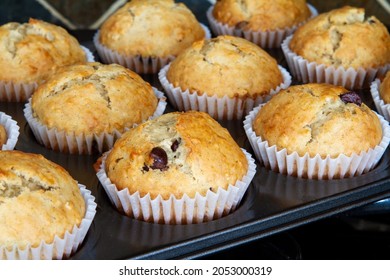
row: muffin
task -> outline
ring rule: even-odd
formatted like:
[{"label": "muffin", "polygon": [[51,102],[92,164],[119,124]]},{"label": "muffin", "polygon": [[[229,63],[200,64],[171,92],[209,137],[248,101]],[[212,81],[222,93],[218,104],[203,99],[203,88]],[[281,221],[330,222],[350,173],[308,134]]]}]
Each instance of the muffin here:
[{"label": "muffin", "polygon": [[214,34],[221,35],[233,35],[245,38],[255,43],[264,48],[272,48],[279,47],[283,39],[294,32],[297,27],[318,14],[315,8],[307,4],[305,0],[278,0],[274,1],[260,0],[247,0],[243,1],[231,0],[220,0],[215,3],[215,5],[211,6],[207,12],[207,17]]},{"label": "muffin", "polygon": [[306,84],[293,86],[279,92],[267,103],[254,109],[245,119],[244,126],[249,140],[259,160],[272,170],[300,177],[327,179],[348,177],[359,175],[372,169],[377,163],[388,146],[389,140],[389,123],[374,112],[362,102],[359,95],[342,87],[328,84]]},{"label": "muffin", "polygon": [[371,83],[370,90],[373,101],[377,110],[385,119],[389,121],[390,119],[390,71],[388,71],[384,77],[382,79],[378,78],[374,81]]},{"label": "muffin", "polygon": [[13,150],[18,140],[20,127],[18,125],[16,121],[12,119],[12,117],[2,112],[0,112],[0,150]]},{"label": "muffin", "polygon": [[383,100],[386,104],[389,104],[390,102],[390,71],[388,71],[385,76],[380,86],[380,95]]},{"label": "muffin", "polygon": [[177,110],[197,110],[206,112],[216,119],[240,119],[255,106],[268,100],[270,96],[282,88],[286,88],[291,82],[291,78],[288,72],[277,64],[276,60],[265,51],[255,44],[243,38],[225,35],[214,38],[197,41],[184,51],[172,62],[161,70],[159,74],[160,81],[170,101]]},{"label": "muffin", "polygon": [[255,165],[249,154],[240,148],[230,135],[228,131],[206,113],[194,111],[187,112],[172,112],[146,122],[126,132],[115,144],[113,148],[104,159],[98,174],[99,179],[112,201],[118,209],[127,215],[138,219],[158,223],[175,224],[188,223],[198,223],[218,218],[229,213],[235,209],[239,203],[255,173]]},{"label": "muffin", "polygon": [[0,259],[60,259],[68,256],[78,248],[85,236],[92,221],[95,211],[94,197],[73,179],[68,172],[58,165],[46,159],[41,155],[26,153],[18,151],[0,151]]},{"label": "muffin", "polygon": [[152,87],[137,74],[121,65],[114,64],[106,65],[94,62],[83,64],[73,65],[63,68],[37,88],[25,109],[25,116],[37,140],[49,148],[67,153],[90,154],[96,149],[100,153],[111,148],[114,141],[127,129],[150,118],[162,114],[166,104],[163,94]]},{"label": "muffin", "polygon": [[205,37],[207,28],[201,25],[197,20],[192,12],[182,3],[176,3],[172,0],[132,0],[126,4],[109,17],[102,25],[99,31],[94,38],[94,42],[100,57],[106,63],[118,63],[127,67],[138,73],[157,73],[159,69],[170,61],[175,57],[183,50],[188,47],[195,41]]},{"label": "muffin", "polygon": [[390,36],[386,27],[374,16],[366,17],[364,9],[346,6],[320,15],[312,19],[297,29],[297,31],[283,42],[282,48],[293,75],[305,83],[309,82],[330,83],[343,86],[349,89],[360,88],[364,87],[374,80],[376,75],[383,75],[390,66]]},{"label": "muffin", "polygon": [[30,19],[28,23],[22,23],[11,22],[0,26],[0,69],[0,101],[24,101],[28,99],[39,83],[45,80],[60,67],[77,63],[83,63],[87,61],[87,57],[86,53],[77,40],[61,27],[36,19]]}]

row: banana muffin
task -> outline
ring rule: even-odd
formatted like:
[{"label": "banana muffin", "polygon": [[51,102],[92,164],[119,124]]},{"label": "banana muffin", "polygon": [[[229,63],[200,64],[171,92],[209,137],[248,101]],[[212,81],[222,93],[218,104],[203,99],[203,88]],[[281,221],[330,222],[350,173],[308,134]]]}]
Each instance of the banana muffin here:
[{"label": "banana muffin", "polygon": [[[107,65],[96,62],[91,62],[84,64],[74,65],[63,68],[50,78],[35,91],[31,99],[31,108],[25,112],[32,114],[26,117],[38,140],[42,141],[48,137],[41,135],[41,126],[46,127],[48,131],[55,130],[57,136],[43,144],[54,149],[72,153],[84,153],[86,147],[91,152],[91,143],[86,142],[80,149],[68,146],[71,136],[75,137],[74,143],[81,143],[79,137],[88,141],[88,137],[97,138],[90,141],[104,142],[104,137],[113,136],[117,137],[127,129],[148,119],[156,114],[162,114],[165,108],[165,101],[163,95],[146,82],[137,74],[121,65],[113,64]],[[59,143],[52,144],[54,140],[60,138],[57,133],[64,133],[68,136],[62,148],[58,147]],[[102,143],[108,147],[98,147],[100,152],[111,147],[113,142]]]},{"label": "banana muffin", "polygon": [[379,77],[372,82],[370,86],[370,92],[376,108],[379,113],[387,120],[389,121],[390,119],[390,71],[388,71],[384,77]]},{"label": "banana muffin", "polygon": [[[176,3],[172,0],[132,0],[126,4],[107,19],[102,25],[94,41],[98,51],[99,55],[106,63],[119,63],[128,67],[137,72],[146,73],[157,72],[159,68],[197,40],[204,38],[206,34],[204,29],[190,10],[182,3]],[[154,61],[155,65],[149,65],[149,58]],[[142,58],[145,58],[146,65],[143,65]],[[114,57],[116,52],[119,56],[119,58]]]},{"label": "banana muffin", "polygon": [[[304,82],[325,82],[340,85],[349,88],[360,88],[373,80],[376,75],[383,75],[390,66],[390,36],[386,27],[375,16],[367,16],[364,9],[347,6],[318,15],[298,28],[295,33],[285,40],[283,50],[285,54],[289,65],[294,75]],[[296,67],[300,60],[305,60],[306,62],[301,69]],[[310,70],[311,63],[315,63],[316,67]],[[336,72],[340,69],[344,70],[343,74]]]},{"label": "banana muffin", "polygon": [[[3,71],[0,71],[0,94],[1,100],[20,101],[26,101],[38,84],[45,80],[60,67],[77,63],[83,63],[87,61],[86,54],[75,37],[69,34],[66,30],[59,26],[36,19],[31,19],[26,23],[11,22],[0,26],[0,67]],[[8,84],[15,85],[15,88],[5,89]]]},{"label": "banana muffin", "polygon": [[[287,87],[290,82],[290,77],[287,71],[277,64],[276,60],[260,47],[246,39],[225,35],[214,38],[197,41],[184,51],[173,61],[162,69],[159,74],[160,80],[172,104],[179,110],[204,110],[217,119],[221,117],[226,119],[239,118],[250,111],[253,107],[267,100],[281,87]],[[182,107],[187,103],[181,100],[189,98],[194,100],[189,108]],[[228,116],[227,108],[231,108],[235,116]],[[215,102],[219,105],[217,112],[213,111],[217,106]],[[180,89],[180,93],[175,92]]]},{"label": "banana muffin", "polygon": [[264,48],[274,48],[279,47],[283,39],[294,32],[297,27],[302,24],[310,18],[318,14],[316,10],[313,6],[307,4],[305,0],[278,0],[274,1],[260,0],[218,0],[207,12],[207,18],[213,32],[218,35],[232,35],[245,38]]},{"label": "banana muffin", "polygon": [[233,26],[238,27],[243,30],[263,31],[281,29],[294,26],[307,20],[311,14],[310,10],[305,0],[276,0],[272,1],[264,0],[246,0],[242,1],[234,0],[219,0],[216,3],[212,11],[214,18],[218,21],[229,26]]},{"label": "banana muffin", "polygon": [[[286,155],[294,155],[298,158],[307,160],[314,159],[327,164],[333,160],[338,160],[342,154],[341,163],[337,162],[335,172],[350,172],[349,167],[343,167],[347,157],[353,158],[357,156],[369,154],[381,145],[389,124],[363,103],[359,95],[340,86],[325,84],[306,84],[293,86],[279,92],[270,101],[260,108],[250,117],[251,121],[246,120],[246,125],[251,125],[255,136],[261,141],[266,142],[266,147],[275,147],[276,152],[283,150]],[[381,148],[382,154],[372,162],[369,162],[368,170],[375,165],[383,153]],[[296,168],[297,163],[293,162],[285,168]],[[318,172],[320,168],[313,168],[313,173]],[[388,139],[385,140],[384,148],[388,146]],[[360,161],[356,159],[351,164],[356,164]],[[306,169],[310,165],[302,164]],[[346,174],[337,174],[334,176],[343,176]],[[317,177],[316,173],[309,176]],[[256,139],[252,144],[256,145]]]},{"label": "banana muffin", "polygon": [[[140,219],[151,220],[155,222],[176,223],[184,222],[189,223],[207,220],[229,213],[241,199],[253,175],[247,175],[254,169],[253,162],[248,160],[249,155],[240,148],[225,128],[207,114],[202,112],[191,111],[187,112],[172,112],[146,122],[126,132],[115,144],[113,148],[108,154],[101,171],[105,173],[107,177],[119,193],[126,191],[129,196],[137,196],[154,204],[175,203],[170,207],[165,206],[163,210],[158,206],[152,217],[148,217],[133,200],[128,201],[131,205],[125,209],[134,208],[133,213],[125,213]],[[225,195],[230,192],[234,202],[230,199],[219,206],[219,212],[211,207],[216,205],[216,196]],[[170,211],[174,208],[178,211],[188,211],[183,213],[177,212],[171,216],[163,211]],[[197,205],[199,200],[211,199],[206,206]],[[187,200],[195,201],[195,206],[190,204]],[[200,212],[202,207],[206,207],[205,212]],[[198,207],[197,214],[192,212]],[[160,211],[164,214],[162,218]]]},{"label": "banana muffin", "polygon": [[380,97],[381,97],[385,104],[390,104],[390,71],[388,71],[382,81],[379,88]]},{"label": "banana muffin", "polygon": [[[57,242],[56,238],[67,240],[66,233],[76,233],[75,228],[80,228],[87,211],[87,203],[84,199],[78,184],[64,168],[46,159],[41,155],[26,153],[19,151],[0,151],[0,259],[5,258],[5,250],[10,251],[15,250],[28,251],[27,259],[34,258],[30,251],[34,248],[46,247],[40,243],[52,244]],[[77,236],[75,242],[67,241],[76,249],[80,240]],[[43,252],[34,257],[43,258],[47,257]],[[21,258],[25,255],[16,253],[14,257]],[[55,245],[58,251],[61,251],[61,246]],[[55,253],[49,257],[57,257]]]}]

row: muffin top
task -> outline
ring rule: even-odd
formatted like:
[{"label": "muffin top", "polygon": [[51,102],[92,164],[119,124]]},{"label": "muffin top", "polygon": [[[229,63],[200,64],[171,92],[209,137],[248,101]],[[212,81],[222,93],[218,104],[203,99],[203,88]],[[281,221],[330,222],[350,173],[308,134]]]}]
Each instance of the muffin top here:
[{"label": "muffin top", "polygon": [[380,97],[382,98],[385,104],[389,104],[390,102],[390,71],[388,71],[385,76],[380,85],[379,90]]},{"label": "muffin top", "polygon": [[183,90],[189,89],[191,92],[196,91],[200,94],[206,93],[210,96],[215,95],[219,97],[227,96],[231,98],[238,97],[246,97],[253,98],[267,95],[271,89],[274,89],[283,82],[283,77],[275,59],[257,45],[242,38],[225,35],[210,39],[201,40],[194,43],[177,57],[171,64],[167,73],[167,80],[176,87],[180,87]]},{"label": "muffin top", "polygon": [[21,24],[14,22],[8,23],[0,26],[0,67],[3,71],[0,71],[0,80],[7,82],[38,83],[45,79],[54,71],[63,66],[78,63],[82,63],[87,61],[85,53],[77,40],[61,27],[36,19],[30,19],[28,23]]},{"label": "muffin top", "polygon": [[272,97],[270,101],[260,110],[253,123],[253,128],[257,136],[269,142],[269,146],[277,145],[278,150],[286,148],[288,153],[297,152],[301,157],[307,152],[312,158],[318,153],[323,159],[327,156],[334,158],[342,154],[350,156],[354,153],[357,154],[375,147],[382,140],[382,130],[380,122],[375,113],[361,101],[359,95],[353,92],[349,92],[343,87],[326,84],[306,84],[293,86],[281,91]]},{"label": "muffin top", "polygon": [[281,29],[294,26],[307,20],[312,15],[305,0],[275,0],[271,1],[267,0],[218,0],[213,9],[213,15],[216,20],[221,23],[226,24],[231,27],[236,27],[243,30],[262,31]]},{"label": "muffin top", "polygon": [[117,130],[121,133],[125,128],[146,120],[153,115],[157,107],[158,101],[150,84],[144,81],[139,75],[124,67],[116,64],[107,65],[96,62],[92,62],[84,64],[74,65],[63,68],[36,89],[32,97],[31,106],[33,115],[42,125],[77,135],[82,133],[87,134],[111,133]]},{"label": "muffin top", "polygon": [[0,124],[0,149],[1,151],[1,147],[7,142],[7,134],[6,130],[4,126]]},{"label": "muffin top", "polygon": [[149,193],[152,199],[160,195],[166,200],[172,195],[179,199],[185,194],[193,198],[197,192],[201,195],[205,195],[208,190],[216,192],[219,187],[226,189],[229,184],[234,184],[246,175],[248,168],[248,163],[244,153],[233,139],[227,130],[207,114],[202,112],[189,111],[184,113],[176,112],[165,114],[153,120],[148,121],[126,132],[114,145],[106,160],[106,174],[119,190],[128,188],[131,195],[137,191],[143,196]]},{"label": "muffin top", "polygon": [[321,14],[309,21],[297,29],[293,36],[289,46],[293,52],[311,62],[337,67],[342,66],[346,69],[351,67],[356,69],[360,67],[365,68],[375,68],[390,63],[390,38],[388,30],[375,16],[365,17],[365,12],[363,8],[357,8],[346,6],[345,7],[333,10],[329,12]]},{"label": "muffin top", "polygon": [[204,38],[205,32],[191,11],[182,3],[176,3],[172,0],[132,0],[126,4],[107,19],[100,28],[100,43],[112,50],[114,50],[123,55],[132,56],[139,55],[145,57],[166,57],[170,55],[176,56],[181,51],[189,46],[195,41]]},{"label": "muffin top", "polygon": [[41,155],[25,153],[18,151],[0,151],[0,245],[9,248],[15,244],[23,249],[28,243],[37,248],[41,241],[52,244],[55,235],[62,238],[66,231],[72,231],[74,225],[79,226],[85,214],[85,203],[77,183],[68,172],[58,165],[46,159]]}]

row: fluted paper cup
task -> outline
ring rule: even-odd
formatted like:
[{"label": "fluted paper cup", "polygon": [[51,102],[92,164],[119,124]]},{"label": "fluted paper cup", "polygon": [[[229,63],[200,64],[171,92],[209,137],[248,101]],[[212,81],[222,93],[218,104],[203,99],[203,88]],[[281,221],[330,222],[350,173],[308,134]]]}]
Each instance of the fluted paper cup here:
[{"label": "fluted paper cup", "polygon": [[383,155],[389,144],[390,140],[390,128],[389,124],[382,116],[378,115],[381,124],[383,136],[381,142],[373,149],[349,156],[341,154],[336,158],[327,157],[323,158],[318,154],[311,158],[307,152],[304,156],[299,156],[297,152],[288,153],[286,149],[278,149],[275,145],[269,146],[268,142],[256,135],[253,129],[253,121],[264,104],[262,104],[253,109],[244,121],[244,130],[253,149],[256,157],[264,166],[276,172],[303,178],[316,179],[329,179],[344,178],[358,176],[371,170],[375,167]]},{"label": "fluted paper cup", "polygon": [[[124,133],[117,130],[110,133],[90,134],[81,134],[77,135],[73,133],[67,133],[64,131],[53,128],[50,129],[46,126],[39,122],[39,120],[33,116],[31,105],[31,98],[25,106],[24,111],[25,117],[34,135],[38,142],[48,148],[65,153],[74,154],[90,154],[94,153],[94,147],[100,153],[111,149],[115,141]],[[167,105],[165,95],[155,88],[153,88],[155,95],[159,100],[155,113],[148,119],[153,119],[163,114]]]},{"label": "fluted paper cup", "polygon": [[274,89],[270,90],[268,94],[263,96],[257,96],[253,98],[247,97],[242,98],[238,97],[231,98],[227,96],[221,97],[214,95],[210,96],[206,93],[190,92],[189,89],[183,90],[179,87],[174,87],[174,85],[169,82],[166,76],[170,66],[169,64],[160,70],[158,77],[170,103],[171,103],[173,107],[180,111],[186,111],[193,110],[206,112],[215,119],[220,120],[226,120],[241,119],[251,111],[255,107],[260,104],[268,101],[271,97],[282,89],[289,87],[291,83],[291,77],[287,70],[280,66],[278,66],[283,76],[283,82]]},{"label": "fluted paper cup", "polygon": [[340,67],[328,66],[314,62],[311,62],[293,52],[289,47],[289,45],[293,35],[289,35],[282,43],[281,47],[292,75],[298,80],[304,83],[325,83],[343,86],[348,89],[361,89],[368,86],[376,77],[384,75],[390,68],[390,64],[387,64],[381,67],[375,68],[369,68],[365,69],[361,67],[357,69],[351,67],[347,69],[341,66]]},{"label": "fluted paper cup", "polygon": [[20,132],[19,133],[20,128],[15,120],[14,120],[8,115],[2,112],[0,112],[0,123],[5,129],[7,136],[7,140],[0,148],[0,150],[13,150],[18,140],[18,139]]},{"label": "fluted paper cup", "polygon": [[[211,6],[207,11],[207,18],[211,29],[214,34],[219,35],[228,35],[240,37],[244,38],[258,45],[263,48],[279,48],[282,42],[285,38],[293,33],[303,22],[295,26],[282,29],[271,30],[265,31],[255,31],[247,30],[245,31],[239,28],[235,27],[231,27],[226,24],[220,23],[214,18],[212,13],[214,6]],[[312,18],[318,15],[318,12],[314,6],[307,4],[311,12],[311,18]]]},{"label": "fluted paper cup", "polygon": [[27,244],[26,248],[19,248],[15,245],[11,248],[7,248],[4,246],[0,246],[0,260],[45,260],[69,258],[72,254],[76,252],[79,247],[82,243],[91,225],[96,213],[96,205],[94,196],[91,193],[85,186],[79,184],[80,190],[85,202],[86,212],[84,217],[79,225],[74,225],[72,231],[67,231],[63,237],[55,236],[54,241],[48,244],[42,241],[38,247],[33,247]]},{"label": "fluted paper cup", "polygon": [[160,195],[153,199],[148,194],[142,197],[140,196],[139,192],[129,193],[129,189],[118,190],[108,177],[105,171],[105,159],[108,153],[103,156],[101,167],[97,174],[98,179],[105,190],[111,201],[121,213],[139,220],[156,223],[171,224],[187,224],[200,223],[216,219],[226,215],[234,211],[239,204],[256,172],[256,166],[253,159],[250,154],[243,150],[248,161],[248,170],[246,175],[234,185],[229,185],[227,189],[218,188],[217,192],[209,191],[204,197],[198,193],[192,198],[185,194],[182,198],[177,198],[172,194],[167,200],[163,199]]}]

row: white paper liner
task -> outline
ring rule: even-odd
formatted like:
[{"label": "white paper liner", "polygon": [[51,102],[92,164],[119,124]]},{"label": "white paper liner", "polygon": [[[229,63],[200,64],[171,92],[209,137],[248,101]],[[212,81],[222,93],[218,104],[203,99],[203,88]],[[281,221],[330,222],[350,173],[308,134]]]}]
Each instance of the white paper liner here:
[{"label": "white paper liner", "polygon": [[371,84],[370,87],[370,91],[376,108],[379,113],[380,114],[388,121],[390,121],[390,104],[386,104],[380,96],[379,89],[381,82],[379,79],[375,79]]},{"label": "white paper liner", "polygon": [[381,124],[383,135],[381,142],[374,148],[362,153],[349,156],[342,154],[336,158],[327,157],[323,160],[319,154],[311,158],[307,152],[304,156],[299,156],[297,152],[288,154],[286,149],[278,150],[276,145],[269,146],[268,141],[264,141],[256,135],[252,127],[253,121],[264,104],[261,104],[250,112],[244,120],[244,129],[257,159],[266,167],[276,172],[289,175],[296,176],[301,178],[318,179],[323,179],[346,178],[360,175],[369,171],[374,168],[381,158],[388,146],[390,141],[390,127],[388,122],[381,116],[377,115]]},{"label": "white paper liner", "polygon": [[293,36],[292,34],[283,41],[281,46],[288,65],[291,72],[295,78],[304,83],[325,83],[343,86],[348,89],[361,89],[369,86],[370,83],[378,76],[384,75],[390,68],[390,64],[387,64],[381,67],[375,68],[369,68],[365,69],[361,67],[357,69],[351,67],[347,69],[341,66],[340,67],[328,66],[314,62],[310,62],[302,57],[296,54],[289,49],[289,44]]},{"label": "white paper liner", "polygon": [[185,194],[180,200],[171,195],[169,199],[165,200],[159,194],[153,201],[148,193],[145,197],[141,197],[138,191],[130,195],[128,188],[120,191],[112,184],[105,171],[105,160],[108,152],[104,154],[100,169],[97,174],[99,180],[105,190],[111,201],[119,211],[130,217],[140,220],[157,223],[172,224],[189,224],[200,223],[216,219],[226,215],[234,211],[239,204],[256,172],[256,166],[254,160],[251,155],[243,149],[248,162],[248,171],[246,175],[234,185],[229,185],[227,189],[219,188],[217,192],[208,191],[204,197],[197,192],[194,198],[190,198]]},{"label": "white paper liner", "polygon": [[[75,135],[73,132],[68,134],[64,131],[57,130],[56,128],[49,129],[44,125],[40,123],[37,119],[33,117],[31,106],[31,97],[26,104],[24,110],[25,117],[34,135],[38,142],[48,148],[65,153],[74,154],[92,154],[95,148],[101,153],[110,149],[111,149],[114,143],[122,134],[124,133],[116,130],[112,133],[90,134],[85,134]],[[167,104],[166,99],[163,93],[155,88],[153,90],[159,101],[154,114],[147,119],[153,119],[163,114]]]},{"label": "white paper liner", "polygon": [[231,98],[227,96],[219,97],[217,95],[209,96],[205,93],[191,92],[188,89],[184,91],[179,87],[174,87],[174,85],[169,82],[166,76],[170,66],[170,63],[161,69],[158,75],[161,84],[164,89],[169,101],[176,110],[185,111],[193,110],[206,112],[215,119],[222,120],[242,119],[246,115],[255,107],[260,104],[268,101],[271,97],[282,89],[289,87],[291,83],[291,76],[288,71],[281,66],[277,65],[282,74],[283,78],[283,82],[277,87],[264,96],[258,96],[255,98],[244,97],[246,98]]},{"label": "white paper liner", "polygon": [[[116,63],[126,67],[137,73],[142,74],[146,74],[157,73],[161,68],[169,63],[177,57],[173,55],[169,55],[166,57],[143,57],[139,55],[135,56],[129,56],[123,55],[114,50],[112,50],[100,43],[99,39],[100,33],[99,29],[95,34],[93,38],[93,42],[99,56],[104,63],[108,64],[112,63]],[[201,25],[205,32],[205,38],[207,39],[211,38],[211,33],[207,26],[201,24]]]},{"label": "white paper liner", "polygon": [[[31,96],[38,86],[37,82],[26,83],[18,82],[8,82],[0,81],[0,101],[15,102],[23,102],[28,100]],[[88,62],[93,62],[95,61],[94,57],[92,53],[87,47],[81,46],[81,47],[85,53]]]},{"label": "white paper liner", "polygon": [[46,260],[67,258],[76,251],[83,241],[91,225],[95,215],[97,205],[95,202],[95,198],[87,188],[83,185],[79,184],[80,190],[85,202],[86,209],[86,213],[79,226],[75,225],[70,233],[68,230],[64,235],[64,237],[55,236],[53,243],[46,244],[43,240],[38,247],[32,247],[29,245],[24,249],[19,249],[15,244],[11,250],[9,250],[4,246],[0,246],[0,260]]},{"label": "white paper liner", "polygon": [[[214,8],[214,5],[208,9],[206,13],[209,24],[211,29],[214,34],[219,35],[228,35],[240,37],[244,38],[258,45],[263,48],[278,48],[286,37],[292,34],[298,27],[306,22],[306,21],[292,27],[287,28],[283,29],[279,29],[266,31],[250,31],[252,30],[244,31],[235,27],[230,27],[229,25],[218,22],[213,16],[212,12]],[[316,8],[309,4],[307,4],[311,12],[310,19],[318,15]]]},{"label": "white paper liner", "polygon": [[7,140],[0,148],[0,150],[13,150],[18,140],[18,139],[20,132],[19,133],[20,128],[15,120],[14,120],[8,115],[2,112],[0,112],[0,124],[5,128],[7,136]]}]

